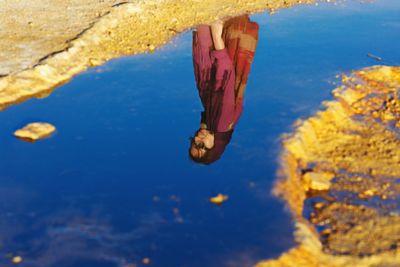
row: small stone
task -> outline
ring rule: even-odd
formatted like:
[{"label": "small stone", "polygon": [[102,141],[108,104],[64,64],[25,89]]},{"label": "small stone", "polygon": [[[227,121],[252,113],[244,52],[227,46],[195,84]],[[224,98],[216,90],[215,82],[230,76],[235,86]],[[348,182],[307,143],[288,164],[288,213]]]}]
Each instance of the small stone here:
[{"label": "small stone", "polygon": [[372,197],[376,194],[376,190],[374,189],[367,189],[369,190],[365,190],[365,191],[358,194],[358,197],[362,199],[367,199]]},{"label": "small stone", "polygon": [[53,133],[56,129],[56,127],[51,124],[42,122],[36,122],[34,123],[30,123],[21,129],[18,130],[14,132],[15,136],[24,140],[35,141],[47,137]]},{"label": "small stone", "polygon": [[307,172],[309,173],[304,174],[303,178],[306,183],[309,187],[310,189],[315,190],[327,190],[331,187],[331,183],[330,181],[334,176],[333,174],[329,173],[328,173],[327,173]]},{"label": "small stone", "polygon": [[322,202],[317,202],[319,203],[315,203],[314,206],[315,209],[319,209],[323,208],[326,204]]},{"label": "small stone", "polygon": [[221,205],[222,204],[228,200],[228,196],[227,195],[219,194],[218,195],[214,197],[210,197],[209,200],[212,203],[217,205]]},{"label": "small stone", "polygon": [[14,256],[12,259],[12,263],[14,264],[18,264],[22,262],[23,260],[21,256]]},{"label": "small stone", "polygon": [[321,231],[321,235],[326,236],[326,235],[330,235],[332,232],[333,231],[329,228],[327,228]]},{"label": "small stone", "polygon": [[90,66],[98,66],[102,64],[103,62],[102,60],[94,58],[89,58],[88,62]]},{"label": "small stone", "polygon": [[151,261],[150,260],[149,258],[144,258],[142,261],[143,264],[148,265],[149,265]]}]

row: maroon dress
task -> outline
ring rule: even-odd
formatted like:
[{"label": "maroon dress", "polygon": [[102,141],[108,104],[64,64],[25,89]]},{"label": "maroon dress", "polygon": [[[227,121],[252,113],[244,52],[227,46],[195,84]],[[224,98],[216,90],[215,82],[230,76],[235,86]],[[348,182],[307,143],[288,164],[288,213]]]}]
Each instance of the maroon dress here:
[{"label": "maroon dress", "polygon": [[206,25],[199,26],[193,33],[193,60],[195,77],[198,91],[204,110],[201,114],[201,123],[209,130],[215,133],[213,149],[208,154],[208,159],[206,164],[213,162],[221,156],[226,146],[230,141],[234,127],[236,126],[243,109],[243,98],[251,65],[253,60],[258,40],[258,24],[250,21],[249,16],[241,16],[228,21],[224,23],[223,37],[226,49],[220,50],[214,50],[210,27]]},{"label": "maroon dress", "polygon": [[242,16],[231,19],[225,23],[222,37],[223,37],[226,49],[220,50],[214,50],[210,27],[205,25],[199,26],[193,34],[193,60],[195,77],[198,91],[204,110],[201,121],[206,125],[208,130],[215,132],[225,132],[233,130],[238,121],[243,109],[243,96],[258,40],[258,24],[250,21],[249,16]]}]

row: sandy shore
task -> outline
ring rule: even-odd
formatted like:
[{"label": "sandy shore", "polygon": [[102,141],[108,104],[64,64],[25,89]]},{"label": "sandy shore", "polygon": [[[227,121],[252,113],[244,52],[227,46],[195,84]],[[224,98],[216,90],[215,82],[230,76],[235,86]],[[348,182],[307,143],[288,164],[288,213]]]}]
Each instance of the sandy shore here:
[{"label": "sandy shore", "polygon": [[[275,186],[276,193],[286,201],[295,219],[297,228],[295,236],[300,245],[284,254],[278,259],[259,263],[256,267],[295,267],[299,266],[310,267],[391,267],[400,266],[400,216],[399,212],[400,194],[400,98],[397,91],[400,86],[400,67],[385,67],[369,68],[354,72],[351,76],[343,78],[343,85],[333,91],[336,100],[325,103],[327,109],[306,120],[298,122],[294,133],[284,138],[281,159],[281,179]],[[310,217],[305,217],[303,213],[305,206],[312,211]]]},{"label": "sandy shore", "polygon": [[299,4],[311,3],[315,0],[212,0],[133,0],[129,1],[101,0],[44,0],[20,1],[3,0],[0,6],[0,24],[2,28],[0,36],[0,109],[33,97],[43,97],[48,95],[53,89],[89,67],[99,65],[110,59],[122,56],[151,51],[164,44],[177,34],[201,23],[209,23],[219,18],[247,13],[252,13],[266,10],[271,11]]}]

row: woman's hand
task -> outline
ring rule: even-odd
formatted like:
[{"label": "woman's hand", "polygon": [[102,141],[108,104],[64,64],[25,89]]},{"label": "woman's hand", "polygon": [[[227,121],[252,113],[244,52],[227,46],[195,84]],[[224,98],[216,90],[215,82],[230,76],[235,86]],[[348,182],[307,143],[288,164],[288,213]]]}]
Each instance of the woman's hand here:
[{"label": "woman's hand", "polygon": [[223,26],[224,22],[221,20],[219,20],[211,24],[211,31],[213,35],[221,37],[222,36]]},{"label": "woman's hand", "polygon": [[215,50],[221,50],[225,48],[225,46],[224,42],[222,38],[223,26],[223,21],[219,20],[219,21],[214,22],[210,27]]}]

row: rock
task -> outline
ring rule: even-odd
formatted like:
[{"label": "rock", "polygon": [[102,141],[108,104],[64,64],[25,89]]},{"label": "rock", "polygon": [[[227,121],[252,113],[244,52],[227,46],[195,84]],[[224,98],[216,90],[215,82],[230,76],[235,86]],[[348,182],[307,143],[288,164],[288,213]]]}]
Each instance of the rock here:
[{"label": "rock", "polygon": [[209,200],[212,203],[217,205],[221,205],[222,204],[228,200],[228,196],[223,194],[218,194],[218,195],[214,197],[210,197]]},{"label": "rock", "polygon": [[145,258],[142,260],[143,264],[148,265],[149,265],[151,261],[150,260],[149,258]]},{"label": "rock", "polygon": [[324,104],[325,109],[295,125],[295,132],[283,139],[280,173],[283,177],[276,184],[274,190],[286,201],[296,220],[296,229],[295,236],[300,245],[282,254],[277,260],[269,260],[258,263],[255,267],[340,267],[355,266],[360,267],[399,266],[400,248],[400,217],[398,212],[400,200],[400,164],[400,137],[398,128],[393,127],[395,123],[400,121],[400,97],[398,91],[400,87],[400,67],[376,66],[357,71],[343,77],[341,86],[332,91],[335,99]]},{"label": "rock", "polygon": [[36,141],[40,139],[42,139],[51,135],[56,129],[56,127],[51,124],[42,122],[37,122],[33,123],[30,123],[23,128],[16,131],[14,133],[15,136],[24,140],[31,141]]},{"label": "rock", "polygon": [[21,256],[14,256],[11,261],[12,261],[13,264],[18,264],[22,262],[23,260]]},{"label": "rock", "polygon": [[304,174],[303,178],[305,183],[308,187],[310,189],[319,191],[320,190],[327,190],[330,188],[331,184],[330,180],[335,176],[331,173],[323,173],[309,172],[305,174]]}]

